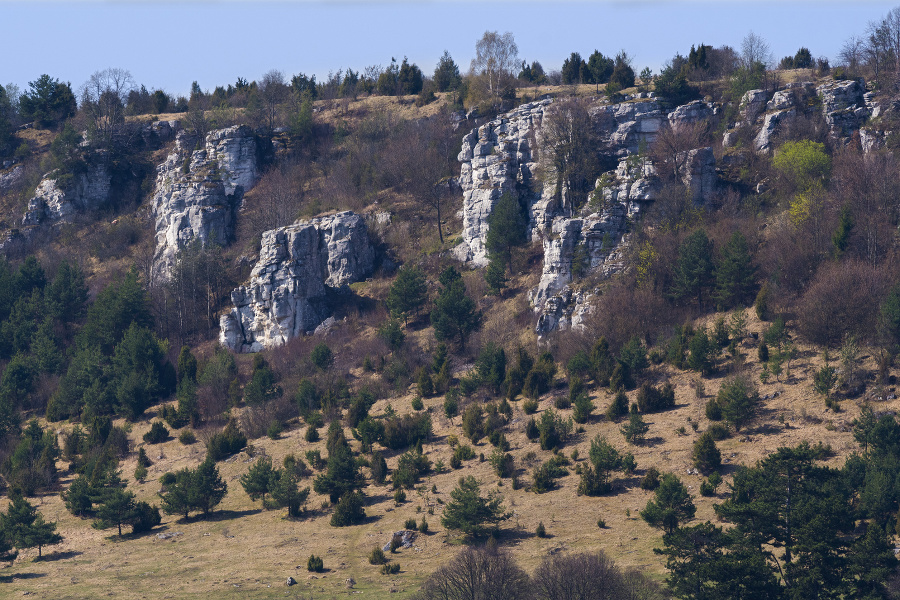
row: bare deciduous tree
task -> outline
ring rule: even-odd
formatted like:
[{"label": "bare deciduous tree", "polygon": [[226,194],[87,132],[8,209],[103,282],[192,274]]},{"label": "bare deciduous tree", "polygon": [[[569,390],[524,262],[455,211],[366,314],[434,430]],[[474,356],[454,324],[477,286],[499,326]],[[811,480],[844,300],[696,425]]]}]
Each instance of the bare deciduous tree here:
[{"label": "bare deciduous tree", "polygon": [[278,106],[289,99],[290,89],[285,82],[285,78],[282,72],[274,69],[264,74],[258,84],[259,93],[261,98],[265,105],[267,123],[270,130],[274,129],[278,112]]},{"label": "bare deciduous tree", "polygon": [[499,548],[495,544],[477,548],[467,547],[447,564],[436,571],[427,579],[422,589],[413,597],[417,600],[525,600],[531,598],[530,578],[515,562],[508,552]]},{"label": "bare deciduous tree", "polygon": [[125,122],[125,107],[128,94],[135,87],[135,83],[129,71],[118,68],[108,68],[94,73],[82,87],[81,94],[81,111],[86,118],[89,139],[98,147],[108,149],[117,139],[124,130]]},{"label": "bare deciduous tree", "polygon": [[545,183],[555,186],[556,195],[562,207],[570,211],[576,206],[584,202],[594,183],[598,168],[598,160],[595,150],[596,138],[590,116],[584,103],[576,99],[567,99],[553,105],[544,119],[542,130],[543,144],[546,149],[542,154],[542,173]]}]

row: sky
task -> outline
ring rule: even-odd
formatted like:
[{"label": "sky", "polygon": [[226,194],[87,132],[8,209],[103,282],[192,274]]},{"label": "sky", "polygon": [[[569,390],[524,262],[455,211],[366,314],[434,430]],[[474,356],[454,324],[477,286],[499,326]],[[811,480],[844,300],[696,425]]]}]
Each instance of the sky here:
[{"label": "sky", "polygon": [[289,76],[302,72],[324,80],[330,72],[349,67],[360,71],[369,65],[387,65],[406,56],[430,76],[444,50],[448,50],[463,72],[469,68],[476,42],[486,30],[513,32],[521,59],[541,62],[546,71],[557,69],[573,50],[586,57],[596,49],[609,56],[624,48],[632,58],[636,72],[648,66],[656,73],[677,51],[686,55],[692,45],[703,43],[715,46],[727,44],[739,50],[742,38],[752,31],[767,41],[776,60],[806,45],[814,56],[827,56],[833,63],[845,41],[853,35],[863,35],[869,23],[884,16],[900,3],[875,0],[734,1],[728,0],[638,0],[555,2],[528,0],[491,2],[459,1],[280,1],[274,2],[226,1],[122,1],[0,1],[0,84],[16,83],[22,91],[43,72],[71,84],[76,91],[94,72],[110,67],[128,69],[137,83],[178,95],[187,95],[194,80],[205,90],[235,82],[239,76],[252,81],[274,68]]}]

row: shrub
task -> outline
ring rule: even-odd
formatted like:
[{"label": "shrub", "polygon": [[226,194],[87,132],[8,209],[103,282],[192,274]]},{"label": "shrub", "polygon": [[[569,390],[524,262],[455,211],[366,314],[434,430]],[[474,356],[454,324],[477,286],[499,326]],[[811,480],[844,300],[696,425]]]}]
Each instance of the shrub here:
[{"label": "shrub", "polygon": [[748,378],[739,375],[725,379],[716,397],[716,401],[721,407],[722,417],[732,425],[737,431],[754,416],[759,404],[759,394]]},{"label": "shrub", "polygon": [[386,575],[395,574],[399,573],[400,569],[399,563],[387,563],[383,565],[382,564],[381,573]]},{"label": "shrub", "polygon": [[401,488],[399,488],[394,491],[393,498],[396,506],[398,506],[404,502],[405,502],[407,497],[405,491]]},{"label": "shrub", "polygon": [[336,506],[330,522],[331,526],[340,527],[352,525],[362,522],[365,518],[365,511],[363,506],[364,498],[363,493],[358,491],[345,494],[339,501]]},{"label": "shrub", "polygon": [[218,461],[228,457],[242,450],[247,445],[247,439],[239,429],[232,419],[225,427],[222,432],[214,434],[207,443],[207,454],[214,461]]},{"label": "shrub", "polygon": [[416,411],[422,411],[424,408],[424,404],[422,398],[416,395],[411,402],[411,408]]},{"label": "shrub", "polygon": [[323,371],[327,370],[333,364],[333,353],[329,346],[323,342],[321,342],[315,346],[310,354],[310,359],[315,367]]},{"label": "shrub", "polygon": [[320,573],[324,571],[324,566],[322,558],[314,555],[310,555],[307,564],[307,568],[309,572],[315,572]]},{"label": "shrub", "polygon": [[411,530],[417,530],[417,523],[415,519],[416,518],[410,518],[405,521],[404,525],[404,529]]},{"label": "shrub", "polygon": [[424,534],[428,532],[429,527],[427,521],[424,516],[423,516],[421,521],[418,526],[418,530],[419,532]]},{"label": "shrub", "polygon": [[694,467],[704,474],[708,474],[719,469],[721,465],[721,455],[719,450],[716,446],[712,434],[707,430],[698,438],[693,447],[692,459]]},{"label": "shrub", "polygon": [[266,433],[269,438],[273,440],[279,439],[283,430],[283,426],[281,422],[276,420],[273,420],[267,429]]},{"label": "shrub", "polygon": [[155,421],[148,432],[143,435],[143,441],[149,444],[156,444],[164,442],[169,438],[169,431],[161,421]]},{"label": "shrub", "polygon": [[138,465],[135,470],[134,477],[136,481],[143,482],[146,477],[148,473],[148,469],[144,466]]},{"label": "shrub", "polygon": [[535,532],[537,537],[542,538],[546,538],[547,536],[546,529],[542,521],[538,523],[538,525]]},{"label": "shrub", "polygon": [[527,416],[535,413],[538,409],[538,401],[531,399],[524,401],[522,405],[523,410]]},{"label": "shrub", "polygon": [[567,440],[573,428],[571,419],[567,421],[562,419],[558,414],[551,410],[548,410],[543,413],[540,421],[538,425],[540,443],[542,450],[551,450],[563,446]]},{"label": "shrub", "polygon": [[387,559],[382,549],[376,546],[370,553],[368,559],[369,563],[373,565],[382,565],[386,563]]},{"label": "shrub", "polygon": [[384,420],[384,431],[381,442],[388,448],[395,450],[406,448],[414,445],[430,436],[432,429],[431,416],[426,413],[417,413],[391,417]]},{"label": "shrub", "polygon": [[435,391],[434,388],[434,384],[431,376],[430,367],[424,366],[419,369],[417,380],[417,386],[419,394],[423,397],[427,398],[433,396]]},{"label": "shrub", "polygon": [[192,429],[184,429],[179,435],[179,442],[184,445],[188,445],[192,444],[196,442],[196,436]]},{"label": "shrub", "polygon": [[609,420],[615,422],[624,416],[628,414],[628,398],[623,388],[619,388],[612,402],[606,412],[606,415]]},{"label": "shrub", "polygon": [[477,444],[484,434],[484,419],[483,410],[480,404],[476,403],[472,403],[467,406],[463,414],[462,427],[465,434],[472,442]]},{"label": "shrub", "polygon": [[505,452],[498,448],[492,454],[489,460],[495,472],[500,479],[511,477],[515,469],[515,461],[513,455]]},{"label": "shrub", "polygon": [[449,390],[448,390],[445,396],[443,407],[446,416],[451,419],[458,414],[458,391],[454,388]]},{"label": "shrub", "polygon": [[454,451],[453,457],[462,460],[469,460],[474,459],[476,455],[473,449],[468,445],[463,444],[457,446]]},{"label": "shrub", "polygon": [[554,400],[554,406],[559,410],[563,410],[571,408],[571,402],[568,396],[563,395],[557,396]]},{"label": "shrub", "polygon": [[317,442],[320,438],[317,428],[312,425],[308,425],[305,432],[304,437],[307,442],[312,443]]},{"label": "shrub", "polygon": [[660,472],[654,467],[649,467],[646,472],[640,483],[640,488],[647,490],[655,490],[659,485]]},{"label": "shrub", "polygon": [[699,491],[702,496],[707,497],[713,496],[714,494],[713,486],[706,480],[701,482]]},{"label": "shrub", "polygon": [[637,401],[638,407],[642,413],[652,413],[674,408],[675,404],[675,399],[674,388],[671,383],[667,383],[658,389],[650,384],[645,383],[641,387],[637,396]]},{"label": "shrub", "polygon": [[705,409],[705,414],[707,418],[711,421],[720,421],[722,418],[722,412],[721,407],[715,398],[711,398],[706,404]]},{"label": "shrub", "polygon": [[525,432],[526,436],[529,440],[536,440],[540,434],[538,426],[536,421],[533,416],[526,424],[525,428]]}]

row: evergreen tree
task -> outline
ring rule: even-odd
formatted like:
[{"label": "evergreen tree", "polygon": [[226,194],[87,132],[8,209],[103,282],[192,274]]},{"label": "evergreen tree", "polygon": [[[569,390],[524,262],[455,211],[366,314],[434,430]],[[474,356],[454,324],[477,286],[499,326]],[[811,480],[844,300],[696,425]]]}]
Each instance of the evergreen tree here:
[{"label": "evergreen tree", "polygon": [[272,466],[272,461],[270,457],[266,456],[256,461],[250,468],[248,472],[240,477],[240,482],[244,490],[253,501],[261,498],[264,508],[266,504],[265,497],[270,492],[276,479],[276,472]]},{"label": "evergreen tree", "polygon": [[114,527],[118,527],[118,536],[122,537],[122,525],[132,523],[136,516],[136,508],[135,497],[133,493],[120,488],[111,491],[107,496],[103,503],[98,506],[97,511],[97,518],[92,525],[95,529],[106,529]]},{"label": "evergreen tree", "polygon": [[227,492],[227,485],[221,478],[215,463],[211,458],[207,457],[195,470],[192,478],[190,500],[192,506],[206,514],[221,502]]},{"label": "evergreen tree", "polygon": [[394,281],[390,286],[386,302],[388,309],[393,317],[398,319],[402,318],[407,325],[409,317],[417,314],[424,305],[427,299],[427,285],[424,273],[419,267],[405,265],[400,268]]},{"label": "evergreen tree", "polygon": [[42,546],[57,544],[61,542],[63,538],[56,530],[56,524],[45,521],[42,515],[20,495],[15,495],[5,514],[0,513],[0,529],[11,543],[18,549],[37,547],[40,558]]},{"label": "evergreen tree", "polygon": [[644,421],[640,413],[636,410],[636,406],[633,405],[632,409],[629,414],[629,419],[628,423],[622,426],[620,430],[626,440],[630,443],[638,445],[643,442],[644,435],[649,431],[649,426]]},{"label": "evergreen tree", "polygon": [[278,506],[287,509],[289,517],[300,517],[303,511],[303,507],[307,500],[310,490],[309,486],[301,490],[299,487],[299,478],[295,473],[287,469],[273,471],[273,479],[270,487],[270,491],[273,502]]},{"label": "evergreen tree", "polygon": [[725,380],[720,388],[715,401],[721,409],[722,415],[737,431],[756,414],[759,403],[759,396],[757,391],[745,375],[736,375]]},{"label": "evergreen tree", "polygon": [[439,341],[456,341],[460,348],[463,348],[468,337],[478,326],[481,320],[481,314],[476,308],[475,302],[466,295],[465,285],[459,273],[453,267],[449,267],[440,275],[440,281],[443,287],[438,296],[431,314],[432,325],[435,331],[435,335]]},{"label": "evergreen tree", "polygon": [[606,57],[596,49],[590,56],[588,60],[587,67],[591,74],[591,78],[597,86],[597,90],[599,93],[599,85],[607,83],[612,75],[615,66],[615,62],[611,57]]},{"label": "evergreen tree", "polygon": [[489,494],[487,498],[480,495],[480,487],[475,477],[469,476],[460,478],[458,485],[450,494],[451,499],[445,506],[441,519],[441,523],[446,529],[460,532],[469,539],[476,538],[483,534],[489,525],[496,529],[502,521],[510,517],[509,513],[504,512],[502,504],[502,498],[494,493]]},{"label": "evergreen tree", "polygon": [[433,82],[438,92],[444,92],[458,88],[462,82],[459,68],[452,58],[447,50],[445,50],[436,67],[433,77]]},{"label": "evergreen tree", "polygon": [[[585,475],[583,470],[582,484],[579,488],[580,493],[593,496],[609,492],[611,489],[610,476],[613,471],[618,470],[622,467],[622,455],[599,434],[592,440],[589,454],[589,458],[595,472]],[[592,482],[592,474],[597,480]]]},{"label": "evergreen tree", "polygon": [[495,203],[487,220],[488,226],[488,231],[485,238],[485,246],[489,254],[498,258],[512,269],[512,249],[525,242],[525,222],[519,202],[511,193],[504,193]]},{"label": "evergreen tree", "polygon": [[318,476],[314,481],[313,488],[319,494],[327,494],[332,503],[336,503],[344,496],[362,487],[362,479],[359,473],[357,463],[342,431],[338,431],[332,442],[328,444],[329,455],[327,461],[326,471]]},{"label": "evergreen tree", "polygon": [[662,477],[653,499],[649,500],[645,508],[640,513],[642,518],[651,526],[663,529],[667,533],[672,534],[681,523],[691,520],[697,510],[685,486],[674,474],[666,473]]},{"label": "evergreen tree", "polygon": [[752,263],[747,241],[740,232],[735,232],[721,249],[719,259],[715,267],[715,299],[722,308],[729,309],[733,307],[746,305],[754,296],[755,280],[756,269]]},{"label": "evergreen tree", "polygon": [[500,261],[495,258],[491,258],[489,262],[488,266],[485,270],[484,275],[485,282],[487,283],[490,294],[497,296],[502,295],[502,290],[506,288],[508,281],[505,274],[506,266]]},{"label": "evergreen tree", "polygon": [[704,375],[709,375],[713,369],[713,360],[716,350],[710,338],[705,327],[702,327],[696,331],[689,344],[690,353],[687,360],[687,366],[693,370],[698,371]]},{"label": "evergreen tree", "polygon": [[678,256],[673,274],[673,279],[670,294],[677,301],[696,298],[702,308],[703,302],[703,293],[713,283],[714,267],[712,260],[712,243],[702,229],[698,229],[684,240],[679,249]]},{"label": "evergreen tree", "polygon": [[718,470],[721,465],[721,454],[716,445],[711,433],[707,430],[698,438],[693,447],[692,460],[695,468],[705,475]]}]

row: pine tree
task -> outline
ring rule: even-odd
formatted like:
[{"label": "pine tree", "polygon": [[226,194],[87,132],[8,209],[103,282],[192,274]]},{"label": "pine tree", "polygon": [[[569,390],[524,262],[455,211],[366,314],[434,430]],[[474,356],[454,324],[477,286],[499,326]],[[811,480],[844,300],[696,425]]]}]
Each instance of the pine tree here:
[{"label": "pine tree", "polygon": [[756,270],[752,263],[747,241],[740,232],[735,232],[722,248],[719,259],[715,268],[715,296],[719,305],[726,309],[736,306],[743,306],[753,298]]},{"label": "pine tree", "polygon": [[679,248],[678,257],[674,268],[672,285],[670,291],[671,296],[677,301],[696,298],[699,305],[703,306],[703,293],[713,283],[714,267],[712,260],[712,243],[702,229],[696,231],[685,239]]},{"label": "pine tree", "polygon": [[313,483],[313,489],[320,494],[327,494],[332,503],[336,503],[344,496],[362,487],[362,480],[358,470],[358,465],[346,440],[342,431],[339,431],[332,442],[328,444],[329,450],[326,471],[318,476]]},{"label": "pine tree", "polygon": [[481,313],[476,308],[475,302],[466,295],[465,285],[459,273],[453,267],[449,267],[440,275],[440,281],[443,287],[438,296],[431,314],[431,319],[436,338],[440,341],[456,341],[462,349],[468,337],[479,325],[481,321]]},{"label": "pine tree", "polygon": [[13,498],[6,514],[0,514],[0,531],[4,532],[10,542],[18,549],[37,547],[40,558],[42,546],[57,544],[61,542],[63,538],[56,530],[56,524],[44,521],[43,517],[36,508],[27,502],[20,494]]},{"label": "pine tree", "polygon": [[493,295],[498,296],[502,296],[502,290],[506,288],[508,281],[505,274],[505,265],[499,260],[495,258],[491,258],[487,267],[484,273],[484,279],[488,286],[489,292]]},{"label": "pine tree", "polygon": [[303,510],[303,506],[306,502],[310,492],[310,487],[299,489],[299,480],[296,474],[286,469],[283,470],[279,469],[273,472],[272,482],[270,486],[270,491],[273,502],[278,506],[287,509],[289,517],[297,517],[301,516]]},{"label": "pine tree", "polygon": [[706,431],[698,438],[693,447],[692,459],[695,468],[705,475],[718,470],[721,465],[721,454],[716,445],[711,433]]},{"label": "pine tree", "polygon": [[243,488],[253,502],[261,497],[263,506],[266,507],[265,497],[271,490],[276,477],[276,473],[272,466],[272,461],[270,457],[266,456],[256,461],[250,468],[248,472],[240,477],[240,482]]},{"label": "pine tree", "polygon": [[636,410],[636,406],[633,405],[629,415],[629,419],[628,423],[622,426],[620,430],[626,440],[630,443],[637,445],[641,444],[645,435],[649,430],[649,426],[644,421],[640,413]]},{"label": "pine tree", "polygon": [[502,195],[495,203],[487,220],[488,224],[488,231],[485,238],[485,246],[489,254],[496,257],[512,269],[512,249],[525,242],[525,223],[518,200],[511,194],[507,193]]},{"label": "pine tree", "polygon": [[476,538],[486,531],[487,526],[491,525],[495,528],[503,521],[510,517],[509,513],[504,512],[502,504],[502,498],[495,494],[489,494],[487,498],[480,495],[480,486],[473,476],[460,478],[458,485],[450,494],[451,499],[445,506],[441,519],[441,523],[446,529],[457,531],[469,538]]},{"label": "pine tree", "polygon": [[398,319],[403,318],[404,324],[408,324],[409,317],[417,314],[424,305],[427,299],[427,285],[424,273],[419,267],[405,265],[398,270],[397,276],[389,289],[388,296],[386,301],[387,307],[393,317]]},{"label": "pine tree", "polygon": [[667,533],[672,533],[680,524],[693,518],[696,508],[685,486],[674,474],[667,473],[661,478],[660,485],[655,492],[654,498],[650,500],[640,514],[643,519],[651,526],[663,529]]},{"label": "pine tree", "polygon": [[205,461],[198,466],[194,473],[191,489],[190,499],[192,506],[207,514],[221,502],[227,492],[227,485],[221,478],[215,463],[211,458],[207,457]]},{"label": "pine tree", "polygon": [[122,536],[122,525],[131,523],[135,519],[136,513],[136,508],[135,497],[133,493],[120,488],[111,491],[108,495],[103,503],[98,506],[97,513],[97,518],[92,525],[95,529],[106,529],[117,526],[119,538]]}]

